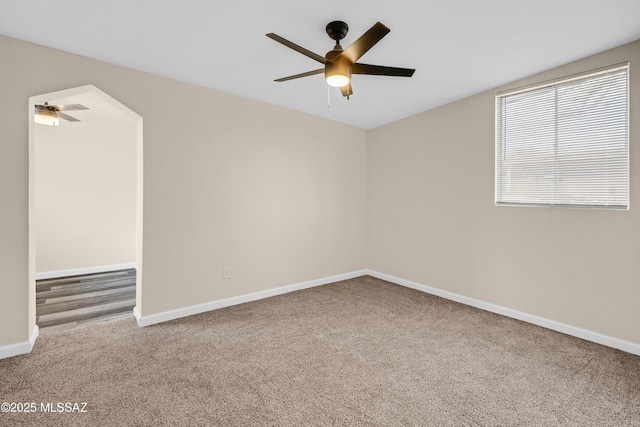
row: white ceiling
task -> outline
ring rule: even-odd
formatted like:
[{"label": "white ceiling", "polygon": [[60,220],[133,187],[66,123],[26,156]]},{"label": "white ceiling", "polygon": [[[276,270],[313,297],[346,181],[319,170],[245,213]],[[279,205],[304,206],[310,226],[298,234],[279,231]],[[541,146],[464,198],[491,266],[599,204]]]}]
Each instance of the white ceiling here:
[{"label": "white ceiling", "polygon": [[[0,34],[268,103],[370,129],[491,88],[640,38],[640,0],[393,0],[326,0],[313,2],[296,0],[236,0],[230,1],[194,0],[121,0],[99,1],[67,0],[0,0]],[[322,56],[334,46],[324,31],[326,24],[333,20],[344,20],[351,28],[342,45],[348,46],[378,20],[392,31],[362,58],[361,62],[418,69],[412,78],[355,75],[353,79],[354,95],[347,101],[332,87],[330,108],[327,107],[327,86],[321,75],[276,84],[273,79],[319,68],[318,63],[265,37],[266,33],[273,32]]]}]

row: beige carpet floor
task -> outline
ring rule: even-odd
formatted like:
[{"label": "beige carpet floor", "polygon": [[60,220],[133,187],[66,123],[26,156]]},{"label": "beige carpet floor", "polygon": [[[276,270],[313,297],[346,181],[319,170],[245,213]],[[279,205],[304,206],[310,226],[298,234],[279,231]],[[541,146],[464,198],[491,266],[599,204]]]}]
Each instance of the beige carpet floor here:
[{"label": "beige carpet floor", "polygon": [[[58,426],[83,425],[106,426],[129,425],[248,425],[491,426],[543,426],[547,425],[592,426],[640,426],[640,357],[364,276],[359,278],[232,307],[140,329],[131,318],[40,336],[31,354],[0,360],[0,402],[37,403],[37,413],[0,413],[0,425]],[[87,402],[86,413],[42,413],[39,404]]]}]

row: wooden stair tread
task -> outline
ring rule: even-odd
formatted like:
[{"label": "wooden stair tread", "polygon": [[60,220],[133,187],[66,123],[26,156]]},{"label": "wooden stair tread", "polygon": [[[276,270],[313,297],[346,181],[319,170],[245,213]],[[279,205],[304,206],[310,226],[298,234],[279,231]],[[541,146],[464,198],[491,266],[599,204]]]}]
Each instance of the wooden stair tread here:
[{"label": "wooden stair tread", "polygon": [[110,314],[131,311],[135,304],[135,302],[129,301],[120,301],[96,306],[80,308],[63,312],[52,313],[39,316],[37,322],[39,326],[44,327],[51,324],[72,322]]},{"label": "wooden stair tread", "polygon": [[69,296],[60,298],[44,300],[37,309],[39,315],[51,314],[57,312],[73,310],[78,308],[97,307],[108,303],[126,301],[132,302],[135,306],[135,300],[136,292],[135,288],[118,289],[102,292],[98,292],[92,293],[90,297],[80,298],[73,296]]}]

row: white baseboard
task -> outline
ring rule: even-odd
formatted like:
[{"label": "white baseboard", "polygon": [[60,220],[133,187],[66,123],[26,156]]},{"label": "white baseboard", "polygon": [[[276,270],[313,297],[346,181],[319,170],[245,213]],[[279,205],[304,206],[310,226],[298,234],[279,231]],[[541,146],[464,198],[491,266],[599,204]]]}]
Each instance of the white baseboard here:
[{"label": "white baseboard", "polygon": [[19,343],[2,346],[0,346],[0,359],[2,359],[24,354],[30,353],[32,350],[36,340],[39,334],[39,328],[36,324],[28,341],[20,342]]},{"label": "white baseboard", "polygon": [[36,273],[35,277],[37,281],[40,280],[63,277],[82,275],[115,271],[136,268],[136,263],[126,263],[124,264],[120,264],[100,266],[54,271]]},{"label": "white baseboard", "polygon": [[136,318],[139,326],[143,327],[205,312],[248,302],[254,301],[295,291],[323,285],[343,280],[347,280],[367,274],[365,270],[361,270],[300,283],[252,293],[183,308],[144,316],[140,312],[138,307],[134,307],[134,315]]},{"label": "white baseboard", "polygon": [[[512,309],[440,289],[432,287],[372,270],[365,269],[348,273],[252,293],[169,311],[143,316],[140,312],[138,306],[134,307],[133,312],[139,326],[143,327],[226,307],[271,297],[295,291],[323,285],[364,275],[369,275],[393,283],[501,315],[519,320],[599,344],[618,349],[636,355],[640,355],[640,344],[624,340]],[[30,352],[38,335],[38,327],[36,326],[29,341],[4,346],[0,346],[0,359]],[[122,264],[113,270],[135,268],[135,264]]]},{"label": "white baseboard", "polygon": [[133,310],[133,314],[139,326],[143,326],[141,324],[141,319],[142,317],[140,312],[137,306],[134,306]]},{"label": "white baseboard", "polygon": [[569,335],[599,344],[618,349],[636,355],[640,355],[640,344],[620,339],[559,322],[548,319],[479,300],[414,282],[371,270],[365,270],[367,275],[410,288],[484,310],[519,320]]}]

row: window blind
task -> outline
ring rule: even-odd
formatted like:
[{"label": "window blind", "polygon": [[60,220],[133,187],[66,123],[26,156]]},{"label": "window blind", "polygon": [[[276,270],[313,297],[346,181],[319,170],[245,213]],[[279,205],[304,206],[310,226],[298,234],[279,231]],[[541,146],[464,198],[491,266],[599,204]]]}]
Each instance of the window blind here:
[{"label": "window blind", "polygon": [[554,82],[531,88],[500,94],[496,98],[496,204],[589,207],[613,209],[629,209],[628,79],[628,64],[583,76]]}]

